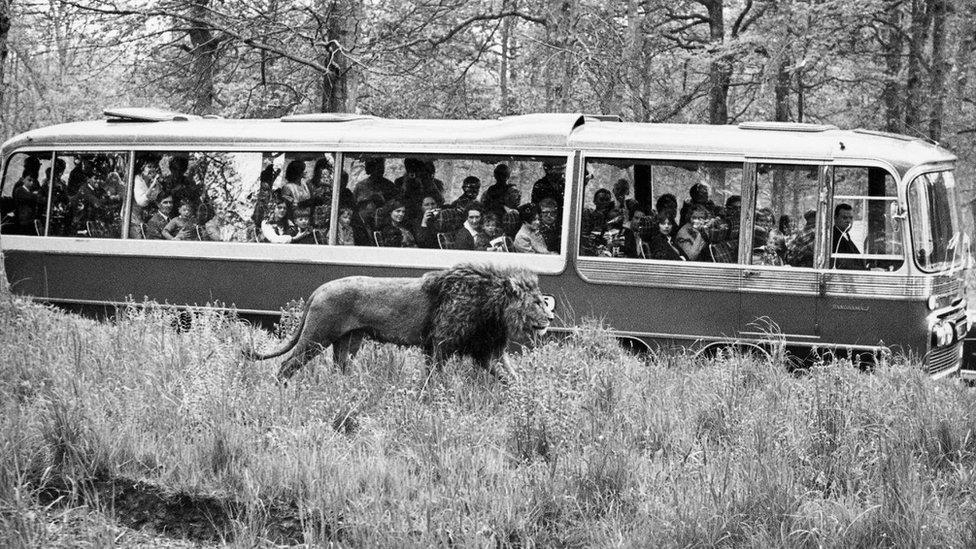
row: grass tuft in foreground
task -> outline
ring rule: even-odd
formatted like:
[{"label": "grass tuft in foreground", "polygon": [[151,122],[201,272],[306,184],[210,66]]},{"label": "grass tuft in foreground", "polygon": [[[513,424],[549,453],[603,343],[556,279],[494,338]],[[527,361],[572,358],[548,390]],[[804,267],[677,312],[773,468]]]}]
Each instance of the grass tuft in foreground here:
[{"label": "grass tuft in foreground", "polygon": [[0,304],[0,546],[142,543],[137,535],[122,536],[102,516],[164,535],[240,545],[287,543],[411,546],[442,544],[520,546],[574,545],[713,546],[963,546],[976,544],[976,400],[971,390],[953,381],[932,382],[906,360],[894,359],[867,376],[843,362],[815,368],[802,377],[791,376],[783,366],[732,355],[705,363],[680,356],[656,356],[644,361],[621,352],[602,327],[587,323],[565,342],[551,342],[515,357],[522,381],[508,389],[457,359],[427,380],[418,350],[368,344],[343,376],[322,356],[284,388],[272,380],[279,362],[251,363],[239,357],[242,345],[273,346],[277,339],[225,315],[196,311],[189,331],[176,333],[168,310],[149,304],[124,308],[113,322],[97,322],[5,296]]}]

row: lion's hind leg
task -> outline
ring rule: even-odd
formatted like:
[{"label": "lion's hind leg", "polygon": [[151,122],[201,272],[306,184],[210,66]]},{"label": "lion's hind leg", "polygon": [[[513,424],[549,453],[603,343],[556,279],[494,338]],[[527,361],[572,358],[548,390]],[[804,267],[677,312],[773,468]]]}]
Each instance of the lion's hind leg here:
[{"label": "lion's hind leg", "polygon": [[361,347],[365,334],[362,330],[356,330],[347,333],[341,336],[333,342],[333,357],[335,365],[339,368],[341,372],[345,373],[349,362],[350,358],[356,354]]}]

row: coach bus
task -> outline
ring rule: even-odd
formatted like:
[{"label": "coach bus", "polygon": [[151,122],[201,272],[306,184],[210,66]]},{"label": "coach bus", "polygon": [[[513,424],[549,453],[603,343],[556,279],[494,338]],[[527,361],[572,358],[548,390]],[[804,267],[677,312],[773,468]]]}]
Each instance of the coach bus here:
[{"label": "coach bus", "polygon": [[962,277],[969,245],[961,231],[954,177],[955,156],[936,145],[904,136],[810,124],[754,122],[725,126],[632,123],[581,114],[534,114],[490,120],[395,120],[355,114],[311,114],[259,120],[207,118],[149,109],[106,110],[106,119],[39,128],[12,138],[2,146],[1,241],[6,276],[13,291],[50,303],[105,306],[146,298],[175,305],[223,304],[247,315],[275,315],[289,301],[304,297],[322,282],[350,275],[412,276],[467,261],[522,266],[537,272],[544,291],[553,297],[560,331],[587,317],[599,317],[630,345],[701,350],[729,344],[765,346],[777,340],[795,352],[903,352],[920,358],[931,375],[939,377],[959,371],[968,324]]}]

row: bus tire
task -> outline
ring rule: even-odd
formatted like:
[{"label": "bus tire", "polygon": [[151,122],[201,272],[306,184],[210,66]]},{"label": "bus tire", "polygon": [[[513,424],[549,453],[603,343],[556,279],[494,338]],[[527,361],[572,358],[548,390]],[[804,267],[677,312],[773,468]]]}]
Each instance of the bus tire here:
[{"label": "bus tire", "polygon": [[694,359],[711,359],[716,357],[723,352],[734,352],[744,356],[753,356],[758,360],[771,360],[772,358],[770,353],[766,348],[759,344],[748,342],[712,342],[694,352]]}]

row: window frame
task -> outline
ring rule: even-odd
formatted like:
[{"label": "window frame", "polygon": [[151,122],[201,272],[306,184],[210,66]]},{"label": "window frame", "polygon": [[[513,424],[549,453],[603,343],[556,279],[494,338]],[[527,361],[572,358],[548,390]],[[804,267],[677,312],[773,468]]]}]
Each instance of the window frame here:
[{"label": "window frame", "polygon": [[[823,208],[825,221],[822,232],[823,242],[823,270],[832,274],[866,272],[876,275],[905,275],[909,261],[905,255],[910,248],[909,244],[906,240],[906,234],[910,231],[910,227],[902,221],[897,221],[900,225],[902,254],[872,254],[862,253],[852,257],[848,254],[839,254],[839,259],[892,260],[899,258],[903,261],[897,269],[889,271],[867,269],[863,271],[831,268],[831,259],[833,255],[828,244],[832,238],[833,216],[836,197],[856,197],[862,199],[882,199],[897,204],[899,208],[905,208],[904,188],[902,184],[902,180],[891,166],[880,162],[873,162],[860,160],[852,161],[846,159],[839,163],[832,163],[830,172],[829,185],[829,194]],[[865,195],[837,195],[835,191],[836,182],[835,173],[839,168],[854,169],[880,169],[893,179],[894,196],[872,197]]]}]

